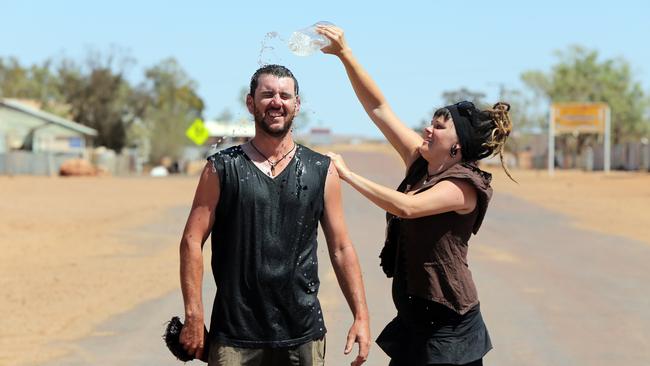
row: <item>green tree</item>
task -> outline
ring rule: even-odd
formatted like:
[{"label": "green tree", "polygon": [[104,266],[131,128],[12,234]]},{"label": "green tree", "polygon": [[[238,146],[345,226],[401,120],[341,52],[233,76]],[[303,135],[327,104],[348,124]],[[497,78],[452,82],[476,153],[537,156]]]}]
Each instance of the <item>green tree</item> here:
[{"label": "green tree", "polygon": [[639,82],[635,81],[629,63],[623,58],[600,60],[597,51],[584,49],[578,46],[572,46],[567,51],[557,51],[558,63],[554,65],[548,73],[541,71],[530,71],[523,73],[521,77],[524,83],[538,95],[544,97],[549,103],[562,102],[603,102],[608,104],[611,109],[612,126],[614,143],[629,139],[636,139],[649,130],[648,111],[648,100],[645,96]]},{"label": "green tree", "polygon": [[145,115],[144,122],[147,128],[151,145],[150,158],[152,162],[159,162],[162,157],[178,158],[181,154],[182,148],[188,144],[185,131],[196,118],[201,118],[204,107],[203,101],[196,92],[197,84],[186,73],[174,58],[167,58],[145,71],[146,81],[144,87],[148,92],[151,99],[150,105]]},{"label": "green tree", "polygon": [[500,93],[499,100],[510,104],[511,108],[509,114],[513,124],[513,131],[518,134],[521,133],[540,133],[547,125],[546,115],[539,111],[539,104],[536,98],[521,90],[502,87]]},{"label": "green tree", "polygon": [[60,79],[59,90],[70,109],[71,119],[95,129],[99,132],[94,144],[100,146],[105,146],[118,152],[127,144],[127,128],[144,114],[146,104],[140,93],[134,90],[124,76],[128,64],[132,63],[131,59],[119,56],[113,50],[105,56],[95,53],[89,53],[86,60],[86,67],[82,68],[71,60],[64,60],[60,63],[58,74]]},{"label": "green tree", "polygon": [[64,106],[63,96],[61,95],[58,87],[60,80],[56,72],[52,70],[52,61],[48,59],[40,65],[36,64],[29,66],[22,66],[19,61],[15,58],[4,59],[0,57],[0,97],[25,99],[29,99],[37,103],[44,110],[63,116],[67,116],[68,110]]},{"label": "green tree", "polygon": [[514,153],[517,159],[521,151],[530,145],[532,139],[545,129],[547,119],[545,114],[539,111],[539,104],[534,96],[521,90],[508,88],[501,84],[500,88],[498,100],[510,104],[511,108],[509,114],[513,127],[512,132],[508,139],[505,147],[507,151]]}]

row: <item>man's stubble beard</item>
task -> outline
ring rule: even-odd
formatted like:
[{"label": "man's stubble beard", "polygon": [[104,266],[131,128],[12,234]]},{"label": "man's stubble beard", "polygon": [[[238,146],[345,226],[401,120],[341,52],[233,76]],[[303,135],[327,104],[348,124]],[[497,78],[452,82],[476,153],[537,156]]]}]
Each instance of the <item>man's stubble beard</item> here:
[{"label": "man's stubble beard", "polygon": [[265,123],[264,118],[265,112],[260,113],[255,106],[254,111],[254,116],[255,124],[260,128],[267,134],[275,138],[281,138],[285,137],[292,127],[293,121],[295,117],[295,113],[293,114],[287,114],[283,128],[279,130],[275,130],[271,129],[269,125]]}]

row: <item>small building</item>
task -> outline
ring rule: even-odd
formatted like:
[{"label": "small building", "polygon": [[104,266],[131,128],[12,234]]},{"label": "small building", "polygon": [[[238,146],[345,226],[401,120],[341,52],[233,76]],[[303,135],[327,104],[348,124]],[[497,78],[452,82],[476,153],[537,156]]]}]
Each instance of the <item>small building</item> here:
[{"label": "small building", "polygon": [[82,153],[87,146],[91,145],[92,140],[97,134],[96,130],[53,114],[36,109],[14,100],[8,99],[0,99],[0,153],[15,150],[25,150],[35,152],[73,153]]},{"label": "small building", "polygon": [[210,145],[217,144],[218,148],[226,147],[243,143],[255,136],[255,127],[254,122],[244,119],[243,119],[238,122],[232,122],[208,120],[203,123],[208,130],[209,134],[208,144]]},{"label": "small building", "polygon": [[220,150],[244,143],[251,139],[255,136],[255,127],[254,122],[241,118],[240,122],[208,120],[202,123],[208,131],[208,140],[201,146],[191,145],[184,148],[181,160],[190,164],[183,170],[190,174],[196,174],[204,167],[204,158]]},{"label": "small building", "polygon": [[75,122],[10,99],[0,99],[0,174],[22,174],[51,175],[56,172],[63,161],[72,158],[84,157],[86,153],[86,147],[92,145],[92,139],[98,135],[96,130]]}]

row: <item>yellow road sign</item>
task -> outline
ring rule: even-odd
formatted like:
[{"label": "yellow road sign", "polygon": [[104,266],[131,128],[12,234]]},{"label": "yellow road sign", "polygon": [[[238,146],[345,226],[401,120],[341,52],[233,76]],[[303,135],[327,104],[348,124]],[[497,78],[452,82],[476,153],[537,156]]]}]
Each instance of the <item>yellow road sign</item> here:
[{"label": "yellow road sign", "polygon": [[605,129],[605,124],[607,104],[601,103],[557,103],[552,105],[552,112],[554,127],[555,134],[582,132],[593,133],[603,133]]},{"label": "yellow road sign", "polygon": [[603,133],[604,149],[603,159],[604,161],[604,171],[609,173],[611,162],[611,111],[609,107],[606,103],[553,103],[551,107],[549,122],[548,163],[548,170],[550,175],[552,175],[555,167],[555,136],[563,134],[570,134],[591,133]]},{"label": "yellow road sign", "polygon": [[203,145],[209,137],[209,132],[201,119],[196,119],[189,128],[185,132],[186,136],[191,140],[197,145]]}]

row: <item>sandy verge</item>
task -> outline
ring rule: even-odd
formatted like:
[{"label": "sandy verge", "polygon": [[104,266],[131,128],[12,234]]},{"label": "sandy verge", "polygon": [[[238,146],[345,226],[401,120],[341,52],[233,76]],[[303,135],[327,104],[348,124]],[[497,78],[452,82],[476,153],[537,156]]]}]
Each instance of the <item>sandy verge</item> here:
[{"label": "sandy verge", "polygon": [[33,364],[62,355],[64,350],[48,344],[48,340],[71,340],[90,334],[96,325],[116,314],[130,309],[139,303],[158,297],[178,286],[178,262],[177,245],[184,222],[166,224],[178,226],[178,230],[161,230],[160,235],[151,230],[146,235],[137,231],[137,227],[162,220],[169,209],[190,205],[197,178],[176,178],[160,180],[143,178],[84,178],[0,177],[0,286],[3,290],[0,311],[3,316],[0,337],[0,365],[20,365]]},{"label": "sandy verge", "polygon": [[516,170],[511,173],[520,184],[513,183],[499,167],[485,168],[494,174],[493,186],[496,193],[506,192],[569,217],[572,223],[581,228],[608,234],[618,235],[650,244],[650,172],[625,172],[617,171],[606,174],[602,172],[588,172],[572,170],[556,170],[554,176],[549,176],[547,172],[542,170]]}]

